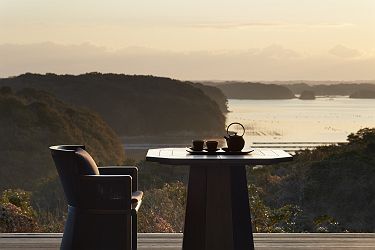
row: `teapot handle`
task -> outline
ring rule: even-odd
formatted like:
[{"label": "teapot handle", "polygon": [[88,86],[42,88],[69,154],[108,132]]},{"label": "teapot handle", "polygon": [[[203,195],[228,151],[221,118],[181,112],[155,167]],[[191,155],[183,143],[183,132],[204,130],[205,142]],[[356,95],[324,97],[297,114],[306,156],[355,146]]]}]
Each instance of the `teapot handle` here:
[{"label": "teapot handle", "polygon": [[243,134],[241,135],[242,137],[245,133],[245,129],[244,126],[240,123],[236,122],[232,122],[234,123],[229,124],[227,128],[227,133],[229,136],[229,127],[236,124],[241,126],[243,129]]}]

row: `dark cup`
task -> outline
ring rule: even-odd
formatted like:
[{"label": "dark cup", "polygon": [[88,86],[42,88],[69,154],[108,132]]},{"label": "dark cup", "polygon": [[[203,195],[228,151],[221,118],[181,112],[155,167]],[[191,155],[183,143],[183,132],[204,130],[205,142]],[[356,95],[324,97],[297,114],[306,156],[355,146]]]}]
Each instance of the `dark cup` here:
[{"label": "dark cup", "polygon": [[201,151],[203,150],[204,142],[203,140],[193,140],[193,150],[196,151]]},{"label": "dark cup", "polygon": [[216,151],[218,146],[218,142],[216,141],[207,141],[206,143],[207,151],[212,151],[210,152],[215,151]]}]

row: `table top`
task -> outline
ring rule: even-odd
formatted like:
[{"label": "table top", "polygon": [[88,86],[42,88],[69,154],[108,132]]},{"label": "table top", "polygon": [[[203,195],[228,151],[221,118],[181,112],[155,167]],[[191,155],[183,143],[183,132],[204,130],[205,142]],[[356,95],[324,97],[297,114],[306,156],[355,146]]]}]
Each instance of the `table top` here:
[{"label": "table top", "polygon": [[187,152],[187,148],[159,148],[155,149],[149,149],[146,156],[146,160],[159,163],[171,165],[241,165],[239,166],[248,165],[264,165],[273,164],[281,162],[291,161],[293,157],[285,151],[277,149],[259,149],[253,147],[254,151],[246,155],[193,155]]}]

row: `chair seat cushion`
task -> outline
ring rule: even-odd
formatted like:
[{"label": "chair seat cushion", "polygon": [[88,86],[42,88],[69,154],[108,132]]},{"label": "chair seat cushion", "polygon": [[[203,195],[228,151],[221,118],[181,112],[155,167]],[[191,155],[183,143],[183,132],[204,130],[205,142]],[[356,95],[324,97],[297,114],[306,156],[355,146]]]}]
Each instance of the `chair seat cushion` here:
[{"label": "chair seat cushion", "polygon": [[94,160],[88,152],[81,148],[78,148],[75,152],[75,154],[77,158],[77,160],[79,172],[82,175],[99,175],[99,171],[97,166]]},{"label": "chair seat cushion", "polygon": [[143,192],[141,191],[136,191],[132,193],[132,203],[137,203],[142,200],[143,194]]}]

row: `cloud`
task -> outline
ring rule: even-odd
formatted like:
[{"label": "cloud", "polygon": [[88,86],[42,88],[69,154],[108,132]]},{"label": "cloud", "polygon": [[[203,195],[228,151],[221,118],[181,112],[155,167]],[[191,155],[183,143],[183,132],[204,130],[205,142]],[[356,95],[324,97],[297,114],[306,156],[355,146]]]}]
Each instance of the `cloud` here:
[{"label": "cloud", "polygon": [[257,27],[272,27],[289,28],[293,27],[316,28],[340,28],[351,27],[355,25],[351,23],[297,23],[275,22],[212,22],[210,23],[196,23],[189,26],[194,28],[215,29],[241,29]]},{"label": "cloud", "polygon": [[237,29],[241,28],[258,27],[270,27],[281,26],[285,24],[274,22],[248,22],[246,23],[200,23],[191,25],[192,27],[197,28],[204,28],[223,29],[233,29],[233,28]]},{"label": "cloud", "polygon": [[318,23],[316,24],[305,24],[308,26],[314,28],[340,28],[351,27],[355,26],[354,24],[350,23]]},{"label": "cloud", "polygon": [[342,45],[338,45],[329,50],[329,53],[338,57],[345,58],[353,58],[361,56],[362,54],[361,52],[355,49],[353,49],[346,47]]},{"label": "cloud", "polygon": [[[112,50],[90,44],[68,45],[62,45],[53,43],[24,44],[23,45],[7,44],[0,45],[0,77],[12,76],[27,72],[69,74],[77,74],[94,71],[133,74],[139,74],[163,76],[186,80],[297,80],[301,79],[314,80],[344,80],[375,79],[375,56],[348,57],[330,56],[329,54],[308,56],[300,54],[293,50],[276,44],[263,48],[257,48],[240,51],[208,51],[178,52],[158,50],[140,47],[130,47],[119,50]],[[356,55],[352,51],[351,55]]]}]

